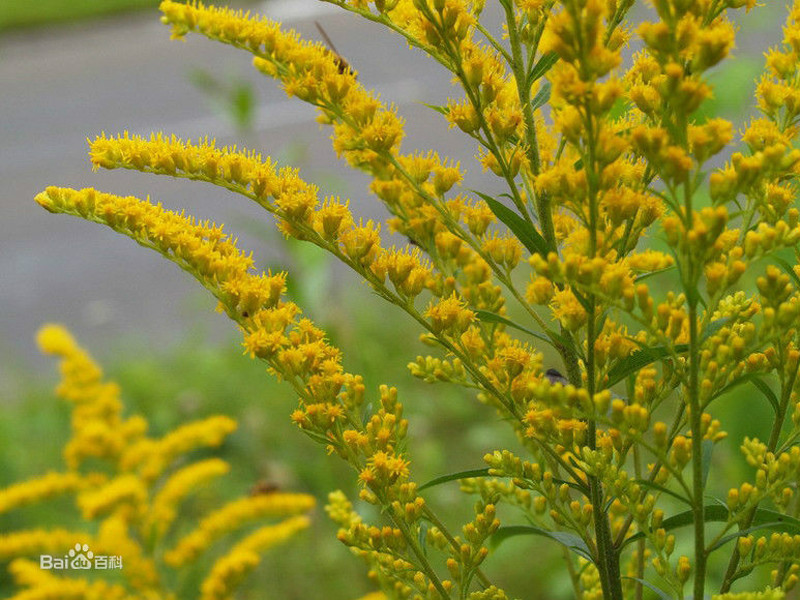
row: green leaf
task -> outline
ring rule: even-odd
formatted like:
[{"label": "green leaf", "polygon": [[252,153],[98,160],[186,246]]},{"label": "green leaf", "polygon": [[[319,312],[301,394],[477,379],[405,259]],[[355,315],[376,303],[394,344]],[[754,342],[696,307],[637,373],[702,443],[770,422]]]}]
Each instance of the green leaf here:
[{"label": "green leaf", "polygon": [[701,345],[711,337],[732,321],[732,317],[722,317],[722,318],[712,321],[705,329],[702,333],[700,340]]},{"label": "green leaf", "polygon": [[796,287],[800,288],[800,278],[794,270],[794,268],[785,260],[777,256],[773,256],[772,259],[775,263],[779,264],[782,268],[794,281]]},{"label": "green leaf", "polygon": [[646,480],[636,479],[635,482],[641,486],[647,488],[669,495],[691,506],[691,501],[677,493],[665,487],[650,481]]},{"label": "green leaf", "polygon": [[[610,387],[623,380],[629,375],[637,372],[647,365],[662,359],[672,354],[665,346],[658,346],[656,347],[645,347],[632,353],[624,359],[617,361],[608,373],[608,378],[607,387]],[[674,348],[674,352],[678,354],[688,351],[686,345],[679,345]]]},{"label": "green leaf", "polygon": [[[613,104],[608,114],[607,118],[612,121],[617,121],[629,114],[632,104],[631,102],[626,100],[623,98],[618,98]],[[619,135],[626,135],[631,129],[627,128],[620,132]]]},{"label": "green leaf", "polygon": [[675,265],[673,265],[668,267],[654,271],[646,273],[642,273],[642,274],[635,277],[634,280],[637,283],[647,279],[651,277],[659,275],[676,269]]},{"label": "green leaf", "polygon": [[703,489],[705,489],[707,480],[709,475],[714,444],[713,440],[703,440],[702,445],[702,475]]},{"label": "green leaf", "polygon": [[800,520],[785,514],[762,508],[758,508],[753,519],[753,525],[756,525],[765,527],[773,523],[777,523],[781,527],[789,533],[800,534]]},{"label": "green leaf", "polygon": [[730,541],[737,538],[746,536],[755,531],[764,529],[775,528],[779,529],[782,528],[783,524],[778,522],[770,522],[748,528],[725,536],[721,538],[714,544],[708,548],[708,554],[718,549]]},{"label": "green leaf", "polygon": [[422,549],[423,555],[427,556],[427,533],[429,528],[428,521],[422,520],[419,526],[418,539],[418,543],[421,549]]},{"label": "green leaf", "polygon": [[759,508],[754,515],[752,527],[724,536],[708,549],[708,552],[712,552],[725,544],[729,541],[747,535],[752,532],[764,529],[777,529],[796,534],[800,533],[800,520],[790,516],[770,510]]},{"label": "green leaf", "polygon": [[[787,515],[766,509],[757,508],[753,520],[753,526],[762,529],[776,527],[793,534],[800,534],[800,520]],[[686,526],[693,525],[694,521],[693,511],[689,510],[663,520],[661,527],[667,531]],[[704,522],[728,522],[729,512],[726,506],[715,504],[704,506]],[[624,541],[623,546],[644,537],[644,532],[639,532]]]},{"label": "green leaf", "polygon": [[584,309],[588,314],[591,314],[592,308],[587,299],[583,295],[573,288],[571,290],[573,295],[579,302]]},{"label": "green leaf", "polygon": [[[670,531],[677,528],[692,525],[694,522],[694,514],[692,510],[688,510],[663,520],[661,527],[666,531]],[[705,521],[710,522],[727,521],[729,512],[726,507],[715,505],[709,505],[704,508]],[[632,542],[645,537],[644,532],[639,532],[624,541],[622,547]]]},{"label": "green leaf", "polygon": [[594,562],[593,558],[586,543],[579,536],[567,532],[553,531],[549,531],[534,526],[521,525],[517,526],[500,527],[491,537],[491,544],[494,549],[507,539],[521,535],[537,535],[547,537],[554,540],[563,545],[571,551],[588,560]]},{"label": "green leaf", "polygon": [[756,387],[769,402],[777,416],[780,410],[779,405],[779,401],[775,393],[761,377],[759,374],[745,374],[735,379],[714,394],[712,400],[722,396],[736,387],[749,383]]},{"label": "green leaf", "polygon": [[422,104],[427,107],[445,116],[449,114],[449,108],[446,106],[437,105],[425,103],[423,102]]},{"label": "green leaf", "polygon": [[780,403],[775,393],[763,379],[755,377],[750,382],[765,396],[772,406],[777,415],[780,411]]},{"label": "green leaf", "polygon": [[541,85],[540,88],[532,100],[531,103],[533,110],[536,110],[542,107],[549,101],[551,93],[551,85],[549,81],[545,80]]},{"label": "green leaf", "polygon": [[510,209],[493,198],[475,190],[471,190],[484,200],[495,215],[499,220],[509,227],[512,232],[528,250],[531,254],[538,253],[546,258],[549,250],[547,243],[536,228]]},{"label": "green leaf", "polygon": [[626,576],[622,576],[621,579],[629,579],[637,582],[646,587],[655,593],[663,600],[674,600],[674,598],[668,594],[663,590],[644,580],[639,578]]},{"label": "green leaf", "polygon": [[231,91],[231,110],[233,119],[237,127],[243,130],[247,130],[252,127],[255,107],[255,96],[252,88],[249,83],[240,83]]},{"label": "green leaf", "polygon": [[362,419],[362,423],[365,427],[370,420],[374,412],[373,402],[369,402],[364,408]]},{"label": "green leaf", "polygon": [[542,55],[535,64],[529,75],[528,81],[528,85],[532,85],[536,81],[545,75],[556,63],[559,59],[558,54],[553,50]]},{"label": "green leaf", "polygon": [[476,469],[463,471],[439,477],[432,480],[419,487],[417,491],[421,491],[427,488],[434,487],[447,482],[469,478],[476,477],[484,477],[489,476],[489,468],[485,468],[481,469]]},{"label": "green leaf", "polygon": [[499,323],[518,330],[547,343],[555,348],[555,344],[551,338],[543,334],[526,328],[502,316],[492,312],[480,309],[473,309],[480,321],[492,323]]},{"label": "green leaf", "polygon": [[558,350],[557,344],[572,351],[578,352],[571,338],[562,335],[554,330],[547,328],[545,331],[547,335],[526,328],[502,316],[492,312],[481,309],[473,309],[477,316],[482,322],[501,323],[518,330],[547,343]]}]

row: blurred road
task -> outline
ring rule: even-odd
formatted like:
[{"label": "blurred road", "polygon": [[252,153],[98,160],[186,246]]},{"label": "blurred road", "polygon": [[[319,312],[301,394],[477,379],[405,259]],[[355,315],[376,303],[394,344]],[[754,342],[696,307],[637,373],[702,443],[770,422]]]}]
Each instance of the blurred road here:
[{"label": "blurred road", "polygon": [[[241,198],[203,184],[126,172],[91,172],[85,139],[103,131],[147,134],[159,130],[194,139],[208,134],[227,144],[238,142],[224,115],[216,114],[190,80],[189,72],[201,68],[223,80],[234,77],[252,81],[257,93],[256,131],[246,143],[276,157],[299,156],[305,178],[320,184],[323,192],[351,197],[354,213],[378,219],[385,214],[366,190],[367,178],[350,170],[334,156],[327,132],[315,124],[315,110],[301,102],[288,99],[274,82],[257,75],[247,54],[191,34],[185,43],[170,41],[169,32],[155,13],[10,35],[0,40],[0,331],[0,359],[6,368],[15,363],[40,364],[32,341],[36,328],[45,321],[63,322],[100,354],[114,349],[116,340],[132,334],[157,346],[179,340],[202,319],[212,332],[228,332],[231,324],[211,311],[214,303],[186,274],[151,252],[101,227],[72,218],[45,213],[32,200],[46,185],[90,187],[117,194],[149,195],[171,208],[185,208],[196,216],[222,222],[235,232],[273,229],[270,217]],[[473,151],[458,133],[448,130],[441,117],[419,103],[444,103],[450,89],[449,78],[438,65],[382,29],[315,0],[275,0],[264,5],[262,12],[309,37],[320,38],[312,21],[321,20],[340,53],[358,69],[361,83],[379,90],[386,101],[396,102],[408,125],[405,149],[435,148],[469,164]],[[242,245],[264,262],[280,260],[278,246],[251,235],[242,235]],[[468,187],[491,185],[479,169],[474,169]]]}]

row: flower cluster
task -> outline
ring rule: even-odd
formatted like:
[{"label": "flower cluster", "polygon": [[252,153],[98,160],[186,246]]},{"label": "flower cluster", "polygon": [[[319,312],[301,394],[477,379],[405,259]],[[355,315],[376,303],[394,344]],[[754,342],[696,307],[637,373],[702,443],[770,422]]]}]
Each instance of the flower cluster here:
[{"label": "flower cluster", "polygon": [[[403,152],[403,119],[358,79],[354,68],[327,48],[248,13],[164,0],[162,19],[179,39],[192,31],[251,53],[258,71],[279,81],[288,95],[315,106],[339,156],[371,177],[369,189],[392,213],[386,225],[411,241],[405,248],[386,247],[379,223],[358,221],[345,199],[324,197],[293,168],[278,169],[258,153],[166,136],[102,135],[91,142],[90,157],[95,167],[129,169],[211,183],[249,198],[274,216],[282,233],[331,252],[421,330],[421,340],[438,349],[408,364],[413,377],[467,388],[511,426],[520,444],[485,454],[488,471],[469,471],[461,489],[478,496],[473,516],[453,532],[412,477],[409,423],[394,386],[367,392],[362,376],[344,370],[341,351],[284,294],[287,274],[260,273],[220,227],[176,214],[143,200],[51,187],[36,198],[45,209],[102,223],[167,257],[200,281],[242,330],[244,349],[292,387],[299,400],[291,419],[303,432],[349,464],[361,485],[360,500],[381,510],[367,521],[341,492],[330,495],[329,514],[340,527],[339,538],[367,563],[371,579],[391,598],[501,600],[508,597],[483,570],[494,541],[522,531],[561,543],[576,598],[642,598],[646,587],[665,597],[703,597],[716,586],[722,599],[782,599],[800,577],[796,488],[800,474],[800,381],[800,269],[789,264],[800,260],[800,211],[794,206],[800,151],[794,147],[800,127],[800,2],[794,2],[780,47],[770,50],[756,93],[760,112],[737,137],[733,123],[698,112],[712,93],[708,75],[734,48],[733,10],[755,8],[755,0],[653,0],[652,20],[634,26],[628,20],[636,0],[500,0],[488,18],[481,0],[325,0],[397,33],[449,70],[464,96],[433,108],[468,137],[483,168],[497,176],[504,194],[460,191],[465,170],[433,151]],[[199,444],[217,445],[228,432],[221,420],[187,428],[156,441],[145,437],[141,419],[120,420],[116,388],[102,384],[91,389],[96,406],[66,384],[62,392],[77,405],[67,460],[74,470],[89,456],[113,462],[120,472],[100,482],[53,474],[0,496],[0,508],[75,490],[84,516],[141,519],[151,488],[176,456]],[[199,528],[163,556],[175,566],[196,558],[228,526],[279,513],[292,518],[246,538],[216,565],[202,592],[218,598],[257,560],[257,552],[301,527],[307,506],[295,498],[285,507],[273,496],[231,504],[201,521]],[[710,463],[731,444],[716,408],[745,385],[775,413],[770,431],[754,433],[741,446],[754,480],[731,487],[725,504],[707,504],[708,486],[722,484]],[[176,471],[153,499],[147,527],[161,535],[168,530],[183,488],[222,474],[224,463],[210,459]],[[772,586],[762,591],[731,592],[736,581],[769,563]],[[34,536],[6,541],[18,547],[46,542]],[[516,516],[528,525],[502,529],[500,521]],[[502,36],[487,24],[502,19]],[[678,527],[693,526],[684,543]],[[637,53],[624,50],[635,34]],[[753,292],[736,289],[752,280]]]},{"label": "flower cluster", "polygon": [[[56,393],[71,404],[72,436],[64,448],[65,471],[49,473],[0,489],[0,514],[65,495],[72,495],[85,525],[81,530],[47,529],[21,529],[0,535],[0,560],[9,561],[8,570],[21,591],[12,598],[82,598],[89,599],[174,598],[166,567],[176,569],[192,564],[202,565],[201,555],[222,536],[254,524],[258,526],[211,566],[201,585],[198,597],[207,600],[229,599],[247,574],[259,564],[263,551],[283,542],[310,524],[307,514],[315,505],[313,496],[281,492],[245,497],[230,502],[202,519],[196,529],[176,542],[173,526],[184,502],[197,490],[226,474],[230,467],[222,458],[191,459],[193,450],[219,447],[236,428],[236,422],[225,416],[214,416],[182,425],[161,437],[147,436],[148,421],[137,415],[125,418],[117,384],[104,379],[101,369],[62,326],[46,325],[38,335],[43,352],[59,356],[62,379]],[[121,577],[107,580],[64,576],[75,571],[42,569],[32,558],[73,556],[76,545],[88,550],[79,556],[93,558],[95,567],[121,569]]]}]

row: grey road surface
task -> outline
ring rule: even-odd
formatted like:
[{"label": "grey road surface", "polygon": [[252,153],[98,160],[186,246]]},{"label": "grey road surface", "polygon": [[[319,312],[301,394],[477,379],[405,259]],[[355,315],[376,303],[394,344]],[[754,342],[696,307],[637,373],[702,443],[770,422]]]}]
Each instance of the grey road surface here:
[{"label": "grey road surface", "polygon": [[[257,97],[256,131],[248,136],[247,145],[277,157],[300,157],[304,177],[349,198],[356,214],[379,219],[386,215],[367,191],[367,178],[348,169],[332,152],[328,131],[319,129],[313,108],[286,96],[274,81],[262,77],[252,68],[248,54],[191,34],[185,42],[170,41],[169,32],[155,13],[11,35],[0,40],[0,359],[0,377],[17,363],[40,364],[32,339],[39,324],[48,321],[63,322],[100,353],[133,336],[152,345],[170,344],[180,339],[201,320],[213,332],[228,332],[231,324],[211,311],[214,304],[186,274],[153,253],[100,226],[69,217],[48,214],[33,202],[34,195],[48,185],[92,187],[115,194],[149,196],[171,208],[184,208],[196,216],[224,223],[231,231],[246,232],[241,241],[264,262],[280,262],[280,247],[251,232],[273,229],[270,216],[241,198],[207,185],[128,172],[91,171],[85,139],[102,131],[146,134],[160,130],[195,139],[208,134],[225,143],[240,142],[224,114],[215,111],[190,80],[190,71],[201,68],[221,79],[251,80]],[[443,103],[452,89],[448,77],[437,64],[380,28],[313,0],[275,1],[263,5],[264,12],[309,37],[320,39],[313,22],[320,20],[342,54],[358,69],[360,82],[381,92],[383,99],[395,102],[407,123],[406,149],[436,149],[470,164],[474,150],[459,133],[449,130],[441,117],[420,103]],[[468,187],[491,186],[494,180],[473,167]],[[336,276],[352,286],[356,280],[343,270]]]}]

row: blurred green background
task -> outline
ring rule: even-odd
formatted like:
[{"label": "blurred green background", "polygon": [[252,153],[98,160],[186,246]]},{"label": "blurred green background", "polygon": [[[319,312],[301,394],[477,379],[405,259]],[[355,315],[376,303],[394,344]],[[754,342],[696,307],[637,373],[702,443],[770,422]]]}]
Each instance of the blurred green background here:
[{"label": "blurred green background", "polygon": [[0,4],[0,31],[14,29],[22,27],[30,27],[75,21],[83,19],[157,7],[161,0],[38,0],[34,1],[24,0],[3,0]]},{"label": "blurred green background", "polygon": [[[220,452],[234,467],[222,484],[203,490],[188,503],[185,515],[192,521],[227,498],[243,495],[257,482],[266,479],[284,489],[311,493],[319,499],[312,529],[266,556],[260,569],[243,588],[240,598],[312,598],[349,599],[371,590],[363,567],[335,537],[335,529],[322,510],[328,491],[343,488],[352,499],[357,493],[354,474],[291,426],[288,416],[297,404],[293,391],[267,374],[264,366],[243,356],[236,331],[223,341],[204,331],[203,321],[220,317],[197,308],[197,328],[186,333],[186,340],[153,353],[141,339],[120,339],[114,352],[94,357],[121,386],[127,413],[147,416],[153,436],[164,433],[186,421],[222,412],[239,420],[239,428]],[[344,349],[346,369],[363,375],[372,394],[381,382],[398,386],[411,423],[411,457],[418,482],[463,469],[482,468],[482,454],[501,447],[517,447],[506,426],[471,396],[446,386],[428,386],[411,377],[404,366],[419,354],[434,353],[417,341],[418,330],[405,326],[401,312],[385,305],[364,286],[334,285],[342,270],[316,249],[284,239],[273,230],[257,229],[246,232],[261,237],[265,244],[282,245],[285,262],[261,266],[290,272],[290,296],[327,331],[333,343]],[[68,408],[51,392],[57,378],[55,367],[49,373],[31,372],[22,363],[15,368],[15,397],[4,398],[0,432],[0,487],[61,467],[60,451],[69,434]],[[541,539],[517,538],[501,546],[486,570],[513,595],[529,599],[571,598],[559,548]],[[769,41],[762,35],[783,18],[779,5],[758,10],[748,21],[740,54],[711,75],[716,96],[703,107],[704,115],[728,116],[740,127],[751,110],[753,83],[762,66],[761,52]],[[708,494],[724,498],[728,483],[750,475],[737,453],[738,441],[745,435],[765,436],[771,415],[744,389],[716,406],[730,437],[715,460]],[[1,0],[0,31],[79,20],[121,11],[156,7],[158,0],[41,0]],[[236,128],[246,134],[252,120],[252,92],[244,85],[210,72],[189,73],[198,90],[198,99],[227,114]],[[55,502],[0,517],[0,532],[39,526],[77,527],[81,523],[69,502]],[[453,483],[431,490],[430,501],[453,529],[470,516],[472,503]],[[183,599],[193,598],[200,573],[190,573],[185,581],[177,582]],[[303,166],[304,147],[283,148],[282,162]],[[329,181],[327,192],[345,192],[334,176],[318,172],[310,176]],[[0,597],[12,592],[5,568],[0,568]],[[673,283],[662,277],[665,290]],[[511,521],[514,513],[500,513]]]}]

